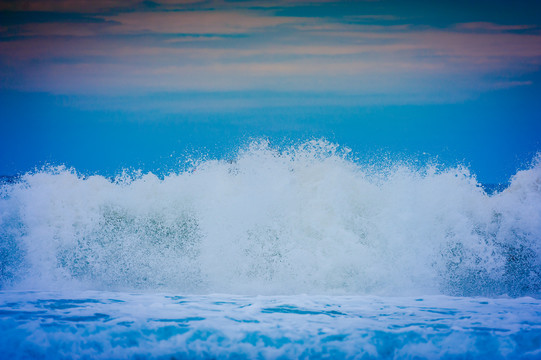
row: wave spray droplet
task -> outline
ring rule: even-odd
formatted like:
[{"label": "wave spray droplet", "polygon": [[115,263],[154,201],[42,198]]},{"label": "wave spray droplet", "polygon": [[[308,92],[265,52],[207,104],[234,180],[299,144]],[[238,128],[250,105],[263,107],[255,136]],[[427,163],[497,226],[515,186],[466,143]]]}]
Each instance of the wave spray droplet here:
[{"label": "wave spray droplet", "polygon": [[358,164],[336,146],[324,141],[312,141],[280,151],[263,142],[255,143],[239,153],[235,161],[201,160],[196,169],[159,178],[151,173],[132,177],[126,176],[111,180],[101,176],[84,177],[69,169],[55,168],[25,175],[18,182],[0,186],[0,283],[3,288],[29,288],[52,289],[64,286],[98,289],[157,289],[196,293],[296,294],[301,293],[410,295],[417,294],[484,295],[510,294],[514,296],[540,292],[541,286],[541,162],[538,157],[530,169],[517,172],[507,190],[489,196],[465,168],[439,169],[430,166],[419,170],[400,164],[378,170]]}]

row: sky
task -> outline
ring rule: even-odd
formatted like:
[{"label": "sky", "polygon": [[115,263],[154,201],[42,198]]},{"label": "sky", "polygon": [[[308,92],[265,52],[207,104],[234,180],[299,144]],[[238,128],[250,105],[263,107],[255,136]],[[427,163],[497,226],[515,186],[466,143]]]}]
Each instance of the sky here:
[{"label": "sky", "polygon": [[541,148],[541,3],[537,1],[420,1],[389,0],[351,1],[307,0],[252,1],[174,0],[139,1],[131,0],[46,0],[24,1],[0,0],[0,175],[20,174],[47,165],[66,165],[86,174],[114,175],[126,167],[156,172],[173,170],[185,156],[227,157],[253,139],[265,138],[279,145],[319,137],[350,148],[361,157],[429,158],[445,164],[466,164],[482,183],[505,183],[518,169],[526,167]]}]

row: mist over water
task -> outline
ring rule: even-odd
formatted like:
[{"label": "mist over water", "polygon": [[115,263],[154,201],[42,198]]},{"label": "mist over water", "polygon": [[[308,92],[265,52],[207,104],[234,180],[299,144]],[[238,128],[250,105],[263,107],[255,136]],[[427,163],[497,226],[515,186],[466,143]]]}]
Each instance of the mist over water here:
[{"label": "mist over water", "polygon": [[285,149],[276,149],[264,142],[258,142],[239,152],[234,160],[202,160],[188,170],[159,177],[153,174],[122,175],[113,180],[100,176],[81,176],[73,169],[53,168],[24,175],[17,182],[0,185],[0,285],[2,289],[52,289],[71,288],[109,290],[169,290],[187,293],[280,294],[356,294],[401,295],[431,294],[496,296],[504,294],[515,296],[538,294],[541,290],[541,164],[539,156],[527,170],[517,172],[507,189],[489,195],[466,168],[414,167],[399,163],[376,167],[359,164],[347,151],[325,141],[311,141]]}]

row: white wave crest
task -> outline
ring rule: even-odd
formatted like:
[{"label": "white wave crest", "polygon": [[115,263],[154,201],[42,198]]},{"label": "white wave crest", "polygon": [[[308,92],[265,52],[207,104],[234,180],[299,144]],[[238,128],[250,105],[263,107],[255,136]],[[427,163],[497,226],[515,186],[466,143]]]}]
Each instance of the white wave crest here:
[{"label": "white wave crest", "polygon": [[2,185],[0,196],[1,285],[5,288],[56,288],[64,286],[100,289],[160,289],[201,293],[293,294],[297,293],[368,294],[418,294],[485,295],[538,293],[541,289],[541,162],[539,156],[528,170],[519,171],[505,191],[489,196],[465,167],[442,169],[432,165],[418,170],[400,163],[384,169],[359,164],[337,146],[324,141],[312,141],[283,150],[274,149],[265,142],[253,143],[232,161],[216,160],[201,161],[194,169],[159,178],[152,173],[118,177],[113,180],[100,176],[80,176],[74,169],[55,168],[24,175],[18,183]]}]

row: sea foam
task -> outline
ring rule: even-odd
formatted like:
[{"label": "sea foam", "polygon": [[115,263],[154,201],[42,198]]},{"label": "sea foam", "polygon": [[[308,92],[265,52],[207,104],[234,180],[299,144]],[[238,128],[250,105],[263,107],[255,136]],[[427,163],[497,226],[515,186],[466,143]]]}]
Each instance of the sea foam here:
[{"label": "sea foam", "polygon": [[404,163],[381,166],[360,165],[349,152],[325,141],[312,141],[285,149],[276,149],[264,142],[258,142],[239,152],[234,160],[201,160],[190,169],[161,177],[151,174],[124,175],[111,179],[99,175],[83,176],[73,169],[58,167],[27,173],[16,182],[0,186],[0,286],[5,289],[56,289],[65,287],[104,290],[169,290],[189,293],[278,294],[365,294],[388,295],[440,294],[453,295],[518,295],[537,294],[541,291],[541,162],[538,156],[529,169],[518,171],[504,191],[488,194],[466,167],[410,166]]}]

